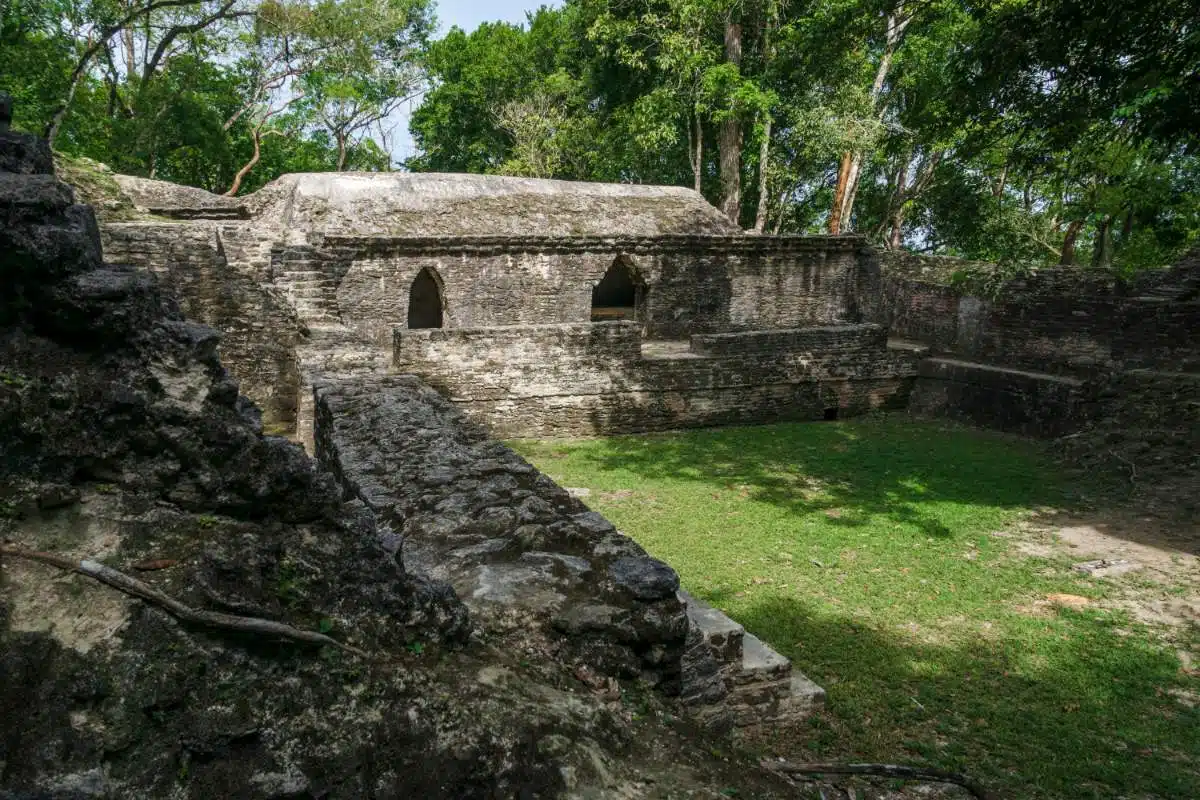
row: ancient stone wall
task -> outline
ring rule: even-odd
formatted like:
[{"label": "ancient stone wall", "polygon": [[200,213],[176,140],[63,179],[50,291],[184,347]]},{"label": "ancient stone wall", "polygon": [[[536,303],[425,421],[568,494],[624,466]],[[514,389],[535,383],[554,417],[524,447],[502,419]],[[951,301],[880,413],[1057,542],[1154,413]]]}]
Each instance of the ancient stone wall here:
[{"label": "ancient stone wall", "polygon": [[[156,274],[190,319],[198,320],[221,331],[220,355],[224,364],[241,384],[241,390],[262,408],[265,424],[288,426],[295,420],[299,382],[295,349],[303,333],[290,299],[268,283],[269,261],[262,254],[252,257],[261,237],[249,228],[206,222],[175,223],[155,222],[151,223],[112,223],[101,227],[105,261],[133,266]],[[245,254],[245,261],[230,257]]]},{"label": "ancient stone wall", "polygon": [[647,292],[638,318],[648,338],[684,338],[693,333],[793,327],[859,320],[862,266],[857,253],[863,242],[853,237],[662,236],[606,239],[598,237],[480,237],[449,239],[354,237],[327,237],[320,246],[296,246],[281,257],[298,260],[301,252],[336,285],[329,295],[342,321],[373,339],[406,319],[410,287],[422,268],[431,271],[443,285],[446,328],[587,322],[590,318],[591,291],[619,256],[628,260]]},{"label": "ancient stone wall", "polygon": [[782,331],[696,335],[688,346],[641,342],[635,322],[616,322],[479,329],[395,330],[395,371],[418,374],[499,436],[561,436],[642,431],[725,424],[748,424],[784,420],[824,419],[882,407],[903,406],[914,374],[912,365],[887,351],[883,329],[874,325],[846,325]]},{"label": "ancient stone wall", "polygon": [[892,335],[922,341],[935,353],[1058,374],[1095,375],[1119,367],[1171,367],[1183,360],[1194,359],[1200,348],[1192,333],[1200,321],[1200,300],[1185,296],[1190,274],[1186,259],[1178,267],[1142,281],[1149,285],[1119,282],[1109,273],[1079,268],[1048,268],[1008,282],[986,295],[948,284],[955,267],[976,268],[979,262],[883,254],[882,290],[866,310],[869,319],[888,326]]},{"label": "ancient stone wall", "polygon": [[[921,341],[935,357],[923,362],[912,400],[913,410],[1035,436],[1056,436],[1091,427],[1102,417],[1129,418],[1131,426],[1144,415],[1145,393],[1126,390],[1140,381],[1116,377],[1135,369],[1181,375],[1200,371],[1200,303],[1196,289],[1196,255],[1170,270],[1125,284],[1106,272],[1077,268],[1048,268],[1005,283],[986,295],[971,295],[967,288],[950,285],[954,273],[987,274],[987,265],[951,259],[882,254],[881,290],[867,312],[870,318],[890,326],[892,335]],[[1178,417],[1176,413],[1163,413],[1159,419]]]},{"label": "ancient stone wall", "polygon": [[536,626],[555,631],[563,651],[553,655],[567,663],[582,655],[587,664],[608,674],[646,678],[669,693],[680,694],[683,650],[689,627],[676,573],[669,566],[648,557],[643,549],[476,425],[466,422],[452,404],[410,376],[392,376],[317,387],[316,455],[337,477],[350,496],[363,502],[396,531],[406,567],[450,583],[469,606],[478,625]]},{"label": "ancient stone wall", "polygon": [[932,356],[919,362],[918,379],[910,396],[909,410],[917,414],[948,418],[982,427],[1041,438],[1058,436],[1077,430],[1094,416],[1096,410],[1095,389],[1080,379]]}]

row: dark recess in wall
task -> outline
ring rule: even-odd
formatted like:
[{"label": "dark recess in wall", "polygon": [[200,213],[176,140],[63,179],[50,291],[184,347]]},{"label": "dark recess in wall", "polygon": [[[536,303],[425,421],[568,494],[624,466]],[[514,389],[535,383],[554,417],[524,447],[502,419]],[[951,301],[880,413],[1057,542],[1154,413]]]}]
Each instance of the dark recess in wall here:
[{"label": "dark recess in wall", "polygon": [[441,328],[443,324],[443,298],[438,282],[428,269],[422,269],[414,279],[409,295],[407,326],[411,329],[422,329]]}]

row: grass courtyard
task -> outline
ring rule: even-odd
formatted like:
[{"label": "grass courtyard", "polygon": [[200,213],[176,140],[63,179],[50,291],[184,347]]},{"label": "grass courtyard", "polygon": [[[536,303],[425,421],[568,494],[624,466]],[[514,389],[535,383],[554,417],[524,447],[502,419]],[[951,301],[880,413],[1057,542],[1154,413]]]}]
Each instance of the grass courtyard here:
[{"label": "grass courtyard", "polygon": [[796,424],[575,441],[515,442],[515,448],[564,486],[589,488],[588,504],[679,571],[685,588],[729,614],[786,656],[828,692],[828,709],[792,730],[776,731],[753,746],[794,759],[918,763],[969,773],[1009,798],[1200,798],[1200,716],[1196,673],[1188,659],[1200,640],[1195,626],[1141,623],[1117,602],[1135,594],[1168,598],[1191,590],[1187,582],[1150,580],[1138,573],[1103,580],[1077,572],[1064,548],[1030,546],[1034,513],[1076,508],[1087,502],[1033,442],[904,418],[872,417],[848,422]]}]

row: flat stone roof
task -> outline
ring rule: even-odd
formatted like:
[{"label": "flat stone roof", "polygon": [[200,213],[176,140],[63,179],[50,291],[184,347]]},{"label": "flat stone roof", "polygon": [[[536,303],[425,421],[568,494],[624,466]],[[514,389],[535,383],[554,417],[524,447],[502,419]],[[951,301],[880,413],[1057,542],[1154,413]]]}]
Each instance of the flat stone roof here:
[{"label": "flat stone roof", "polygon": [[688,188],[561,181],[501,176],[430,173],[308,173],[283,176],[243,200],[258,220],[287,229],[354,235],[416,236],[649,236],[665,234],[729,235],[742,232],[694,191]]}]

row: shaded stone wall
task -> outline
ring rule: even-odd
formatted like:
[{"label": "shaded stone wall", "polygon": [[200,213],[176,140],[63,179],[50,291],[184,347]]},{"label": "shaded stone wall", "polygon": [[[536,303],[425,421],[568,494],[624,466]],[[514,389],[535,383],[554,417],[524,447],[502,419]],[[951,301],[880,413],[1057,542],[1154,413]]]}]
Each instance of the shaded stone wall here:
[{"label": "shaded stone wall", "polygon": [[[1174,268],[1124,284],[1105,272],[1076,268],[1050,268],[1006,283],[990,297],[973,296],[947,284],[955,271],[979,268],[977,263],[941,258],[923,258],[905,254],[882,254],[883,270],[876,302],[868,308],[868,317],[891,326],[891,335],[920,340],[935,357],[923,361],[912,401],[913,410],[1030,435],[1052,437],[1095,427],[1102,420],[1127,420],[1110,431],[1139,430],[1146,415],[1146,402],[1160,409],[1152,413],[1171,441],[1179,440],[1181,412],[1173,399],[1180,391],[1164,392],[1161,398],[1130,388],[1145,384],[1194,385],[1186,376],[1200,372],[1200,257],[1195,252]],[[1131,371],[1140,371],[1154,378],[1134,378]]]},{"label": "shaded stone wall", "polygon": [[948,418],[982,427],[1041,438],[1053,437],[1076,431],[1096,414],[1096,390],[1080,379],[937,357],[923,359],[918,366],[918,378],[910,397],[909,409],[916,414]]},{"label": "shaded stone wall", "polygon": [[591,291],[619,256],[627,257],[647,291],[639,322],[649,338],[684,338],[693,333],[791,327],[858,321],[864,270],[870,265],[858,259],[862,241],[854,237],[671,236],[610,239],[595,237],[482,237],[450,239],[330,237],[318,246],[290,247],[280,257],[324,272],[336,287],[331,293],[342,321],[374,340],[394,326],[404,324],[411,284],[423,268],[432,271],[444,284],[446,328],[586,322],[590,316]]},{"label": "shaded stone wall", "polygon": [[659,430],[687,427],[825,418],[831,414],[852,414],[879,407],[902,407],[914,375],[913,366],[887,351],[884,330],[876,325],[846,325],[784,331],[696,335],[688,346],[659,351],[651,342],[643,349],[635,322],[617,322],[480,329],[395,330],[395,370],[419,375],[499,436],[560,436]]},{"label": "shaded stone wall", "polygon": [[260,236],[249,230],[210,223],[112,223],[101,228],[105,261],[130,265],[154,273],[177,299],[185,315],[221,331],[220,355],[223,363],[240,384],[242,392],[261,406],[266,424],[289,426],[295,419],[299,382],[295,348],[301,337],[301,326],[288,298],[266,282],[270,264],[263,256],[239,262],[230,258],[230,251],[247,254],[259,248]]},{"label": "shaded stone wall", "polygon": [[1118,367],[1174,368],[1183,363],[1193,363],[1200,354],[1196,331],[1200,328],[1200,300],[1188,294],[1195,263],[1200,264],[1200,255],[1194,254],[1173,269],[1139,283],[1123,284],[1108,273],[1079,268],[1048,268],[1005,284],[992,296],[977,296],[945,283],[956,268],[976,267],[978,262],[882,253],[883,268],[879,294],[867,307],[867,318],[889,327],[892,336],[920,340],[936,353],[1058,374],[1093,375]]}]

